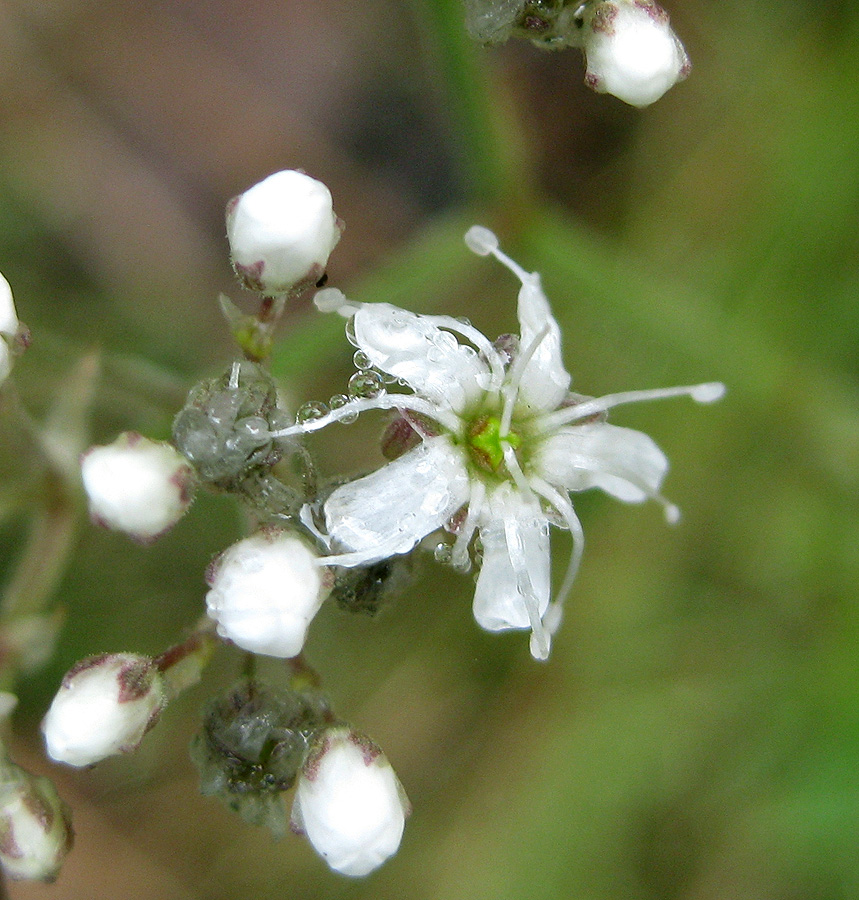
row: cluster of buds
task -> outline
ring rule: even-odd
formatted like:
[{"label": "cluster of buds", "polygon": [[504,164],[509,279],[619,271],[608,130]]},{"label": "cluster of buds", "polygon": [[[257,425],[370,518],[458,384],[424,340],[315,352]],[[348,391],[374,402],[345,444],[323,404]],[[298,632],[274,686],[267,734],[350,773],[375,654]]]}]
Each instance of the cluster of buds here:
[{"label": "cluster of buds", "polygon": [[653,0],[513,0],[466,0],[466,22],[472,36],[485,43],[497,43],[512,37],[523,37],[540,47],[550,49],[573,47],[581,49],[586,57],[586,84],[596,91],[611,94],[633,106],[642,107],[655,102],[670,88],[689,74],[690,62],[682,44],[671,28],[668,13]]},{"label": "cluster of buds", "polygon": [[277,690],[249,679],[208,704],[202,729],[192,743],[192,758],[200,771],[202,793],[216,796],[254,825],[266,825],[278,838],[286,830],[287,820],[281,795],[295,785],[289,828],[305,836],[333,870],[352,877],[369,874],[398,850],[410,806],[401,785],[385,755],[370,739],[342,723],[336,723],[325,698],[317,690]]},{"label": "cluster of buds", "polygon": [[[329,598],[348,611],[373,614],[411,573],[412,550],[435,543],[435,559],[463,572],[476,570],[473,616],[485,631],[529,630],[531,655],[546,660],[581,558],[584,535],[570,496],[595,487],[629,504],[654,499],[675,522],[679,511],[660,494],[669,461],[647,434],[607,423],[608,411],[624,404],[683,396],[708,404],[723,395],[721,383],[624,392],[595,398],[574,394],[563,361],[560,330],[536,273],[526,271],[502,252],[495,234],[477,225],[465,235],[471,251],[502,263],[517,279],[519,332],[491,340],[463,319],[418,314],[383,303],[351,303],[334,287],[318,291],[315,306],[344,316],[356,366],[345,394],[305,404],[289,416],[261,356],[279,307],[322,275],[341,228],[326,188],[303,173],[282,171],[230,202],[226,215],[234,267],[243,284],[258,293],[259,314],[234,332],[245,356],[220,376],[197,384],[174,421],[171,444],[128,434],[84,454],[81,469],[94,521],[146,542],[166,531],[185,511],[197,485],[233,495],[245,505],[253,523],[249,534],[219,554],[208,567],[205,632],[250,653],[293,661],[290,689],[268,688],[251,677],[209,704],[192,750],[205,793],[219,797],[248,821],[282,834],[288,825],[282,795],[294,787],[290,826],[305,836],[333,870],[352,876],[365,876],[397,851],[410,805],[385,755],[372,741],[335,718],[301,657],[312,619]],[[206,656],[193,639],[154,658],[113,653],[84,660],[69,672],[42,725],[49,754],[56,760],[80,767],[136,748],[175,692],[200,674],[198,663],[178,678],[179,663]],[[354,480],[320,480],[304,439],[333,423],[348,424],[372,409],[394,413],[380,440],[386,464]],[[611,42],[631,14],[668,28],[648,0],[576,6],[572,19],[597,37],[584,45],[608,90],[621,91],[610,72]],[[568,530],[574,542],[563,585],[552,597],[550,526]],[[288,461],[299,478],[289,484]]]}]

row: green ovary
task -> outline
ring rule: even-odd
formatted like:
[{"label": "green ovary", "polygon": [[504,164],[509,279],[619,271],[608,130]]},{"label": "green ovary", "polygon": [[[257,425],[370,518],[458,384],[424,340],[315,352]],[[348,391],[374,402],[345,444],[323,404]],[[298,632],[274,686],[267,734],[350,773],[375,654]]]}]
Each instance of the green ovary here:
[{"label": "green ovary", "polygon": [[515,451],[521,446],[521,437],[511,430],[502,441],[500,434],[500,417],[489,415],[484,415],[477,418],[468,430],[466,438],[466,446],[473,462],[481,469],[495,474],[505,474],[498,471],[504,462],[504,445],[509,444]]}]

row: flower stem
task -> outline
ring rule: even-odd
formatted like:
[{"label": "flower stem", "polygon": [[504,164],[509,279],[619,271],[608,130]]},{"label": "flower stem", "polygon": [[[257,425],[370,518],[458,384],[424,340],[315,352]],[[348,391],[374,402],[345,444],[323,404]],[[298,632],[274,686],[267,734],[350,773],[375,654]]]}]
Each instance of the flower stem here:
[{"label": "flower stem", "polygon": [[524,143],[508,98],[493,81],[489,70],[479,58],[487,52],[470,39],[466,32],[462,0],[412,0],[417,20],[422,27],[426,54],[434,58],[432,71],[442,73],[445,106],[450,112],[456,132],[456,142],[470,199],[491,206],[510,203],[527,205],[531,189],[529,168],[525,165]]}]

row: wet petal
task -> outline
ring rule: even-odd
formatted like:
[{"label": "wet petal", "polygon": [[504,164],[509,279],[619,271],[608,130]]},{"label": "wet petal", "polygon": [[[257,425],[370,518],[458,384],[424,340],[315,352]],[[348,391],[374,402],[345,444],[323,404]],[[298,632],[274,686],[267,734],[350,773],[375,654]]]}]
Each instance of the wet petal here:
[{"label": "wet petal", "polygon": [[652,439],[642,432],[605,423],[592,423],[561,430],[544,441],[538,450],[534,460],[535,471],[547,481],[568,491],[579,491],[597,487],[626,502],[640,502],[657,493],[668,469],[668,460]]},{"label": "wet petal", "polygon": [[534,498],[525,498],[506,485],[497,490],[486,506],[487,510],[479,531],[483,549],[483,556],[473,604],[474,617],[480,626],[489,631],[530,628],[545,615],[550,599],[550,563],[548,521]]},{"label": "wet petal", "polygon": [[525,353],[539,339],[520,377],[519,398],[535,409],[547,410],[556,408],[564,398],[568,390],[571,379],[563,364],[560,330],[541,286],[539,274],[531,273],[524,276],[518,299],[518,312],[521,336],[521,352]]},{"label": "wet petal", "polygon": [[473,348],[459,343],[454,335],[421,316],[385,303],[363,304],[355,314],[353,322],[355,341],[375,367],[405,382],[417,393],[443,408],[459,412],[478,398],[487,385],[490,377],[488,367]]},{"label": "wet petal", "polygon": [[354,560],[337,561],[342,565],[360,565],[408,552],[424,537],[442,525],[468,500],[469,481],[462,455],[443,437],[427,439],[421,445],[365,477],[338,487],[324,504],[325,521],[333,546],[356,553]]}]

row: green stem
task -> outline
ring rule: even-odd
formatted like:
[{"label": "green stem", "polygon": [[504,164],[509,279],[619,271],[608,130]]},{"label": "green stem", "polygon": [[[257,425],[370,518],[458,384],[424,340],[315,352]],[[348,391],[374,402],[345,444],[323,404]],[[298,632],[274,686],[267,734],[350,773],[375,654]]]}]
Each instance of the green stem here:
[{"label": "green stem", "polygon": [[480,57],[492,52],[480,47],[467,36],[462,0],[412,0],[417,19],[423,27],[426,54],[433,57],[433,72],[440,72],[444,78],[443,101],[451,116],[457,137],[456,146],[466,178],[466,190],[471,199],[485,205],[496,206],[501,203],[528,206],[532,191],[530,168],[526,164],[524,141],[508,96],[492,78],[489,70]]}]

